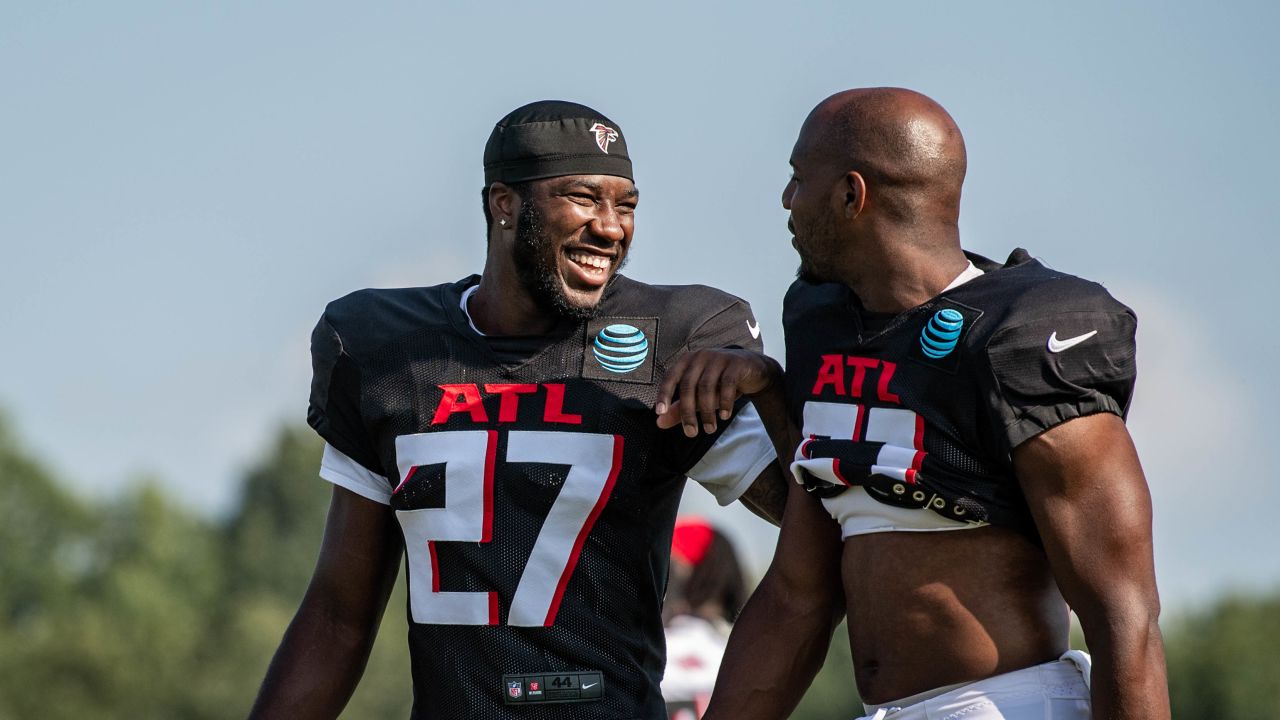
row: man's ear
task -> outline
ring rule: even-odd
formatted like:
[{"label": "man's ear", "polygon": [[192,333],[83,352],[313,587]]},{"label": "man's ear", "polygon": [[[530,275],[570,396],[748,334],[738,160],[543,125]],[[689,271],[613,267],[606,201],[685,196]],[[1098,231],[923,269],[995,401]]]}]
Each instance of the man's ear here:
[{"label": "man's ear", "polygon": [[[490,185],[488,199],[490,213],[494,221],[499,227],[514,228],[514,223],[518,213],[518,209],[522,200],[510,186],[500,182],[495,182]],[[499,221],[506,220],[505,225]]]},{"label": "man's ear", "polygon": [[867,187],[864,177],[858,171],[850,171],[842,179],[840,185],[843,196],[843,212],[845,219],[851,220],[857,217],[863,210],[866,200]]}]

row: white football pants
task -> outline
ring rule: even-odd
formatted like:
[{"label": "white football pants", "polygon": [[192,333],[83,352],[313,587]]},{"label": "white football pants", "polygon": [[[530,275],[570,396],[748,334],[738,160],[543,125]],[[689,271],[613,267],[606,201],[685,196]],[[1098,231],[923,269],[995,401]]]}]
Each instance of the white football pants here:
[{"label": "white football pants", "polygon": [[1087,720],[1091,717],[1089,686],[1090,660],[1088,654],[1073,649],[1057,661],[1030,667],[959,686],[931,697],[929,692],[890,703],[865,706],[867,714],[861,720]]}]

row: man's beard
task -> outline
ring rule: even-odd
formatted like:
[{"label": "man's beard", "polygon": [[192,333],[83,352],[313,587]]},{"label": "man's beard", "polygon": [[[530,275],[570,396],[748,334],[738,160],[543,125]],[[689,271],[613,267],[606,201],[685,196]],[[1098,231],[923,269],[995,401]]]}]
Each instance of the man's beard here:
[{"label": "man's beard", "polygon": [[595,318],[598,305],[582,306],[573,304],[565,294],[556,263],[557,259],[550,237],[546,235],[542,216],[531,201],[521,203],[518,219],[513,253],[518,276],[525,290],[540,308],[561,318],[575,322],[582,322]]},{"label": "man's beard", "polygon": [[834,222],[819,223],[820,226],[807,228],[804,236],[808,239],[808,243],[796,243],[809,247],[809,252],[801,252],[799,247],[795,248],[800,256],[800,264],[796,272],[796,277],[801,281],[812,284],[821,284],[835,281],[829,274],[827,266],[830,262],[829,252],[820,254],[814,252],[814,246],[831,248],[835,234]]},{"label": "man's beard", "polygon": [[821,284],[827,281],[814,272],[812,268],[802,259],[796,271],[796,278],[799,280],[809,284]]}]

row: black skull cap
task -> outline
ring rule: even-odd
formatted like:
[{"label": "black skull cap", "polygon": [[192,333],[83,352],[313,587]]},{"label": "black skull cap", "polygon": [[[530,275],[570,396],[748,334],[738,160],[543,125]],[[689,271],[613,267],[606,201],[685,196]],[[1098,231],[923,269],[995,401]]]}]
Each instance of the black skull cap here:
[{"label": "black skull cap", "polygon": [[547,100],[530,103],[510,112],[496,124],[486,144],[483,159],[486,185],[501,181],[507,184],[567,175],[611,175],[633,180],[632,167],[624,137],[616,124],[603,115],[585,105],[564,101]]}]

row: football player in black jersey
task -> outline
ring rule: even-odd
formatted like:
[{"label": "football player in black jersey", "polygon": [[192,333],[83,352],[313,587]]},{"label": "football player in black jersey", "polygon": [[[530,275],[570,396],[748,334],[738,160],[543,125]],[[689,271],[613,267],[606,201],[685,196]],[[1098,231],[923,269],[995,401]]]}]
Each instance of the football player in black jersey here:
[{"label": "football player in black jersey", "polygon": [[[935,101],[912,91],[880,88],[845,91],[824,101],[808,116],[792,153],[793,175],[782,194],[802,266],[784,304],[787,358],[784,383],[778,363],[748,351],[698,352],[671,369],[659,400],[660,426],[683,423],[689,432],[751,394],[805,489],[793,488],[773,564],[743,611],[729,644],[707,718],[783,718],[793,709],[820,664],[839,616],[847,613],[856,683],[869,717],[902,720],[963,716],[966,720],[1091,717],[1104,718],[1169,718],[1169,709],[1153,562],[1150,494],[1124,420],[1135,381],[1134,314],[1096,284],[1049,269],[1018,249],[1003,265],[961,251],[957,222],[966,158],[962,136],[951,117]],[[1069,608],[1077,613],[1094,659],[1068,648]]]},{"label": "football player in black jersey", "polygon": [[434,287],[360,291],[329,304],[312,337],[314,375],[308,421],[327,442],[320,475],[335,485],[322,547],[313,579],[266,675],[253,717],[332,718],[340,712],[360,678],[403,553],[406,561],[415,718],[665,719],[659,684],[665,663],[661,609],[676,511],[686,477],[696,479],[724,505],[739,498],[766,518],[780,518],[787,490],[782,468],[755,409],[742,402],[712,435],[660,430],[651,419],[660,377],[681,353],[704,348],[761,348],[757,325],[745,301],[705,286],[648,286],[617,274],[630,248],[637,197],[625,140],[615,122],[580,104],[546,101],[518,108],[496,124],[484,153],[488,254],[483,274]]}]

